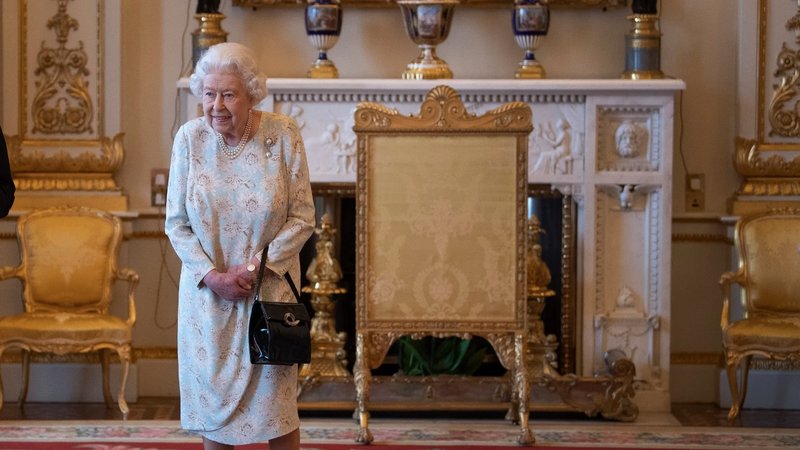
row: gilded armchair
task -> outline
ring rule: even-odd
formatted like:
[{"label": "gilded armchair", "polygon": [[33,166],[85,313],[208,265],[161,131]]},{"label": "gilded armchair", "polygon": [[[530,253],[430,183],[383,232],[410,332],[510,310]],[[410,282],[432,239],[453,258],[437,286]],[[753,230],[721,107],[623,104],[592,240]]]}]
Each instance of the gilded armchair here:
[{"label": "gilded armchair", "polygon": [[[737,417],[746,397],[749,366],[753,355],[775,360],[800,361],[800,256],[800,210],[784,209],[742,218],[736,225],[735,241],[739,256],[738,272],[725,272],[720,279],[723,296],[721,325],[727,372],[732,401],[728,418],[733,419]],[[745,309],[744,319],[731,322],[730,307],[731,285],[735,283],[742,286],[742,303]],[[741,372],[741,383],[737,382],[737,372]]]},{"label": "gilded armchair", "polygon": [[[0,358],[6,349],[19,348],[22,354],[22,385],[19,397],[19,405],[25,404],[28,387],[30,353],[46,353],[58,355],[98,352],[102,370],[104,400],[110,407],[113,403],[109,388],[109,373],[110,351],[115,351],[121,363],[121,379],[117,404],[126,419],[129,410],[124,396],[131,356],[132,328],[135,322],[134,291],[139,278],[134,270],[117,268],[117,259],[121,238],[121,223],[118,218],[103,211],[81,207],[37,210],[23,216],[18,220],[17,231],[21,262],[17,267],[0,267],[0,280],[18,278],[22,284],[23,311],[17,314],[0,317]],[[125,319],[109,313],[114,281],[123,280],[128,282],[127,299],[129,316]],[[2,379],[0,381],[0,409],[3,401]]]}]

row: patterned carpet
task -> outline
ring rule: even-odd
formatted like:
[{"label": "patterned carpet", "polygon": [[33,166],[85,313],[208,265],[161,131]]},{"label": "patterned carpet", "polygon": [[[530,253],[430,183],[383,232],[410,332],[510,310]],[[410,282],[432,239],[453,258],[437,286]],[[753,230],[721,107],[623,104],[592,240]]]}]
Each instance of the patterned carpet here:
[{"label": "patterned carpet", "polygon": [[[540,423],[534,420],[531,425],[536,439],[535,448],[572,449],[656,449],[665,450],[692,449],[697,450],[766,449],[800,449],[800,429],[711,428],[645,424],[552,422]],[[503,421],[386,419],[372,421],[369,426],[376,440],[370,448],[353,443],[358,428],[351,419],[304,419],[301,428],[301,439],[304,450],[329,450],[362,449],[382,450],[429,449],[463,449],[480,450],[521,448],[516,444],[519,428]],[[201,449],[199,438],[181,430],[177,421],[0,421],[0,449],[37,449],[130,450]]]}]

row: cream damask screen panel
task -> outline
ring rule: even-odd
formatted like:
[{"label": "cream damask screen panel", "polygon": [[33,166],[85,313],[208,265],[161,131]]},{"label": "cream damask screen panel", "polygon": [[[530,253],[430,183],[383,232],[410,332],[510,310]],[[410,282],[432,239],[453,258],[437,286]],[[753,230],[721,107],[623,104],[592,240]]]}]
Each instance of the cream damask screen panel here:
[{"label": "cream damask screen panel", "polygon": [[399,111],[378,103],[360,103],[355,110],[353,129],[357,137],[357,230],[356,353],[354,376],[360,430],[356,440],[367,444],[373,439],[367,425],[371,369],[379,367],[393,341],[400,337],[482,336],[492,345],[502,365],[514,373],[514,400],[521,430],[520,443],[534,442],[528,424],[529,385],[525,365],[525,268],[527,173],[527,139],[532,127],[532,111],[526,103],[510,102],[478,116],[467,111],[457,91],[445,85],[434,87],[426,96],[417,115],[403,116]]},{"label": "cream damask screen panel", "polygon": [[516,248],[519,244],[516,227],[517,203],[516,136],[454,136],[389,136],[373,137],[369,145],[367,232],[369,237],[379,244],[369,246],[367,317],[371,320],[417,320],[483,322],[513,322],[516,318]]},{"label": "cream damask screen panel", "polygon": [[525,103],[508,103],[479,116],[467,112],[458,93],[449,87],[439,86],[429,92],[417,115],[406,116],[381,104],[361,103],[356,109],[354,130],[358,136],[357,219],[357,329],[391,334],[392,338],[404,334],[452,334],[502,332],[524,329],[525,287],[524,262],[527,183],[527,138],[531,128],[531,110]]}]

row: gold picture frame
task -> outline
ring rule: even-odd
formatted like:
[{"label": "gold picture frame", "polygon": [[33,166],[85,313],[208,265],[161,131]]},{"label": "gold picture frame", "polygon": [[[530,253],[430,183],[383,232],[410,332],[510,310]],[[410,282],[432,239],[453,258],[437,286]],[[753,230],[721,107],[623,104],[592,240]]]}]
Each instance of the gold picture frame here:
[{"label": "gold picture frame", "polygon": [[[614,8],[627,6],[628,0],[550,0],[549,4],[553,7],[584,8]],[[255,9],[265,7],[283,7],[304,6],[306,3],[298,0],[233,0],[233,5],[239,7]],[[395,0],[341,0],[341,4],[348,7],[371,8],[381,8],[396,7]],[[513,0],[462,0],[460,6],[475,7],[510,7],[514,4]]]},{"label": "gold picture frame", "polygon": [[392,343],[399,337],[483,337],[493,346],[502,365],[513,373],[512,409],[518,412],[521,429],[520,443],[533,443],[533,437],[528,427],[527,403],[529,388],[524,362],[526,333],[526,294],[527,154],[528,136],[532,129],[531,108],[524,102],[509,102],[479,116],[467,112],[459,94],[449,86],[437,86],[428,92],[418,115],[407,116],[378,103],[360,103],[355,110],[353,129],[357,137],[356,230],[356,360],[354,370],[360,429],[357,441],[367,443],[373,440],[366,424],[371,370],[379,367]]}]

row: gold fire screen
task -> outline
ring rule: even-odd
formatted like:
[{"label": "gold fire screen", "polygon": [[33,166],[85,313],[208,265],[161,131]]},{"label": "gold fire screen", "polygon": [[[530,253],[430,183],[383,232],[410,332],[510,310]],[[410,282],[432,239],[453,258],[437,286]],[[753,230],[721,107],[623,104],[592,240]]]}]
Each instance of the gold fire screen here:
[{"label": "gold fire screen", "polygon": [[354,370],[360,429],[357,441],[367,443],[373,440],[366,423],[371,369],[379,367],[392,343],[399,337],[483,337],[493,346],[502,365],[513,372],[515,399],[522,431],[519,443],[530,444],[534,440],[528,426],[527,400],[530,388],[524,363],[526,290],[525,273],[527,173],[527,139],[532,127],[532,113],[527,103],[508,103],[479,116],[467,113],[458,93],[445,85],[429,91],[418,115],[405,116],[380,104],[362,103],[356,108],[354,129],[358,141],[357,218],[356,360]]}]

